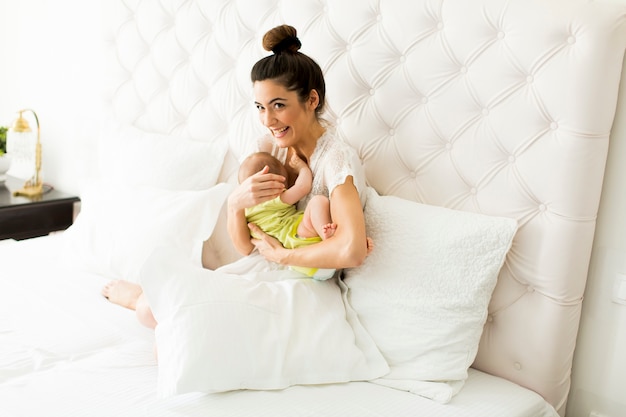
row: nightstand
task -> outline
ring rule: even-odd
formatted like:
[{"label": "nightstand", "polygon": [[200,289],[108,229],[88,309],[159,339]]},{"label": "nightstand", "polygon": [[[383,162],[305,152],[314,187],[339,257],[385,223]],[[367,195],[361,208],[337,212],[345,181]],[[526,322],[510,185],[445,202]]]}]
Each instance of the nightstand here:
[{"label": "nightstand", "polygon": [[[80,201],[79,197],[63,193],[53,189],[44,193],[41,197],[30,198],[13,196],[13,192],[21,188],[25,182],[20,179],[8,177],[4,183],[0,185],[0,239],[6,239],[10,238],[18,240],[47,235],[52,232],[66,229],[73,223],[74,215],[74,206]],[[43,190],[46,191],[46,185]]]}]

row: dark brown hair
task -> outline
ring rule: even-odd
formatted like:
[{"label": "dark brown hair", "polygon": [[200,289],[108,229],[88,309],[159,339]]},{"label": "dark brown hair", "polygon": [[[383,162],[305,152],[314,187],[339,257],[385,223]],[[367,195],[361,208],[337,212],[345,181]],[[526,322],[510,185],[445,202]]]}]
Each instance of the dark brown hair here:
[{"label": "dark brown hair", "polygon": [[281,175],[288,179],[288,174],[286,168],[279,160],[267,152],[255,152],[247,157],[242,163],[239,170],[238,179],[240,183],[248,177],[262,170],[265,166],[269,166],[269,173]]},{"label": "dark brown hair", "polygon": [[273,52],[273,54],[263,58],[254,65],[251,72],[251,78],[252,82],[267,80],[275,80],[284,86],[287,90],[296,92],[300,100],[303,104],[309,97],[311,91],[316,90],[319,97],[319,103],[316,109],[316,114],[318,118],[324,109],[325,101],[325,83],[323,73],[320,67],[313,59],[299,51],[301,43],[297,36],[297,32],[294,27],[287,25],[281,25],[270,30],[263,36],[263,46],[265,50]]}]

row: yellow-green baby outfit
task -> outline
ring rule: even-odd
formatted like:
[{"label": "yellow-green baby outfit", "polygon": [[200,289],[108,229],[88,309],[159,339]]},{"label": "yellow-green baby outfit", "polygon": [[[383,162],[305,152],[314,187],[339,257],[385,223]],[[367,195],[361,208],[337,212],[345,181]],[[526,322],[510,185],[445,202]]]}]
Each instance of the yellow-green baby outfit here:
[{"label": "yellow-green baby outfit", "polygon": [[[318,236],[309,238],[299,237],[297,234],[297,229],[303,218],[304,212],[296,209],[294,205],[283,203],[279,196],[274,199],[246,209],[245,213],[247,221],[255,224],[267,234],[275,238],[281,242],[285,248],[290,249],[301,247],[320,242],[322,239]],[[317,272],[317,268],[309,268],[292,266],[291,269],[298,271],[308,276],[313,276]],[[252,233],[253,237],[259,238]]]}]

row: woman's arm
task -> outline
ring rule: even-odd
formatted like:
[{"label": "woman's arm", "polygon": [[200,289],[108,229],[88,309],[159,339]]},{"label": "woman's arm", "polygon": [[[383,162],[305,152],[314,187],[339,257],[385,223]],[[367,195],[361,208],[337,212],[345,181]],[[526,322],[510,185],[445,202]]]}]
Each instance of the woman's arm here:
[{"label": "woman's arm", "polygon": [[337,228],[333,236],[319,243],[296,249],[286,249],[275,239],[261,232],[256,225],[250,224],[249,227],[260,234],[263,239],[252,239],[252,242],[266,259],[284,265],[294,265],[306,267],[329,268],[339,269],[359,266],[364,260],[367,255],[367,243],[363,213],[358,193],[351,176],[348,176],[344,184],[338,186],[333,190],[331,198],[331,216]]},{"label": "woman's arm", "polygon": [[239,210],[231,208],[229,204],[227,223],[227,227],[229,235],[234,246],[238,252],[245,256],[250,254],[253,250],[254,246],[251,242],[250,230],[248,228],[245,216],[245,209]]},{"label": "woman's arm", "polygon": [[227,222],[227,227],[229,235],[237,251],[244,255],[248,255],[255,248],[251,241],[250,230],[245,215],[245,209],[270,200],[281,194],[284,190],[284,184],[285,178],[282,176],[268,173],[269,168],[266,166],[259,172],[251,176],[241,183],[231,194],[228,199]]}]

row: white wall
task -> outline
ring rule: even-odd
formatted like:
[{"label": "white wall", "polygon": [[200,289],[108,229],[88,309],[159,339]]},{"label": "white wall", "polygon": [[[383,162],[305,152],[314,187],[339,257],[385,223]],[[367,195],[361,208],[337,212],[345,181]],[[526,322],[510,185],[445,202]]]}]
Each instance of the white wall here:
[{"label": "white wall", "polygon": [[[32,108],[38,113],[42,127],[44,181],[68,192],[78,192],[82,179],[93,173],[95,133],[99,125],[101,49],[100,0],[0,0],[0,118],[0,124],[8,124],[15,116],[15,111],[24,107]],[[614,129],[604,192],[593,254],[573,375],[573,382],[567,417],[587,417],[592,409],[611,417],[626,416],[626,306],[614,304],[610,300],[616,272],[626,272],[626,163],[626,103],[622,102],[618,110],[620,115]],[[626,86],[622,85],[622,96],[626,98]]]},{"label": "white wall", "polygon": [[[42,168],[44,182],[49,183],[59,189],[70,192],[78,192],[80,181],[93,167],[93,135],[98,129],[101,84],[100,79],[100,51],[101,33],[99,0],[0,0],[0,125],[9,125],[16,116],[16,111],[23,108],[31,108],[36,112],[40,121],[43,159]],[[30,119],[32,128],[35,122]]]}]

